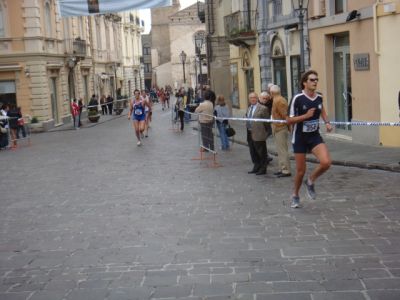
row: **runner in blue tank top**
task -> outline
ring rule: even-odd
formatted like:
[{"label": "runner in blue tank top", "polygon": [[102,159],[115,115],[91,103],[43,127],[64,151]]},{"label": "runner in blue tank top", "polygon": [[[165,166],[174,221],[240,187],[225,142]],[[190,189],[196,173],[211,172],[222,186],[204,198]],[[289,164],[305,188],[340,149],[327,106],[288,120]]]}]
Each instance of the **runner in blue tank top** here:
[{"label": "runner in blue tank top", "polygon": [[312,199],[316,198],[314,183],[316,179],[329,169],[331,162],[330,154],[319,132],[319,120],[321,116],[324,121],[328,132],[332,130],[328,117],[323,105],[322,96],[316,93],[318,79],[318,75],[316,71],[311,70],[303,74],[301,81],[303,92],[293,97],[289,107],[289,111],[287,119],[288,125],[293,125],[293,133],[292,141],[296,164],[296,175],[294,181],[294,189],[291,207],[296,208],[300,207],[299,191],[306,171],[306,153],[312,152],[319,161],[319,165],[313,171],[304,183],[307,189],[308,196]]},{"label": "runner in blue tank top", "polygon": [[143,131],[145,130],[146,111],[146,106],[148,106],[148,103],[140,96],[140,92],[136,89],[134,92],[134,97],[130,103],[130,108],[128,116],[129,121],[132,118],[133,126],[138,141],[137,144],[139,147],[141,144],[141,136],[143,135]]}]

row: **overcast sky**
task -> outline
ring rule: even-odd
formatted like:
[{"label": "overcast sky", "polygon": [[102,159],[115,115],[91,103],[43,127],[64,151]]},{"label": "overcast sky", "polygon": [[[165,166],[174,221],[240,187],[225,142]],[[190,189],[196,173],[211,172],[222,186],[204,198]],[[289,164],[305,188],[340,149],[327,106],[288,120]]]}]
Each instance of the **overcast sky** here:
[{"label": "overcast sky", "polygon": [[[140,10],[141,19],[144,20],[145,24],[145,30],[144,34],[148,34],[150,32],[151,26],[151,20],[150,9],[145,9],[147,10]],[[181,8],[182,9],[183,9],[197,2],[197,0],[180,0]]]}]

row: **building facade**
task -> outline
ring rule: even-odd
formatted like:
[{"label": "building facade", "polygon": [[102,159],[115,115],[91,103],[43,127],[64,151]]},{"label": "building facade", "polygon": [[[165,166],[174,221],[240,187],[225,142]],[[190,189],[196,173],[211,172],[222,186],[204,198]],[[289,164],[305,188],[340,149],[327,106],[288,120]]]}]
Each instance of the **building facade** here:
[{"label": "building facade", "polygon": [[152,35],[148,34],[147,35],[143,35],[141,36],[142,40],[142,50],[143,56],[144,74],[145,86],[146,90],[150,90],[153,87],[152,80],[153,77],[152,72],[151,49],[152,47],[151,40],[151,36]]},{"label": "building facade", "polygon": [[[308,22],[309,26],[311,67],[318,71],[320,80],[319,88],[325,96],[329,114],[331,119],[339,121],[373,121],[394,122],[398,121],[398,106],[397,101],[400,88],[400,80],[397,71],[400,67],[398,56],[400,52],[400,42],[395,37],[400,24],[400,1],[381,1],[377,2],[372,0],[358,1],[310,1]],[[360,143],[373,145],[400,146],[400,128],[380,126],[336,126],[334,135]]]},{"label": "building facade", "polygon": [[[114,96],[128,94],[124,76],[122,16],[117,14],[109,14],[86,17],[80,17],[60,18],[57,9],[56,0],[24,1],[0,0],[0,102],[10,104],[21,107],[24,116],[37,117],[45,130],[70,121],[71,117],[70,108],[70,101],[74,98],[81,98],[87,104],[92,94]],[[136,35],[129,43],[136,46],[132,51],[136,56],[136,61],[129,62],[131,66],[140,66],[140,56],[141,50],[140,35],[141,29],[136,29]],[[141,23],[138,27],[144,27]]]},{"label": "building facade", "polygon": [[[170,45],[171,63],[171,85],[175,87],[188,86],[195,88],[196,82],[196,69],[200,68],[201,64],[202,74],[207,74],[207,65],[196,63],[196,55],[195,42],[194,38],[197,33],[205,31],[205,24],[199,20],[197,10],[198,5],[194,4],[170,16],[170,20],[169,31],[171,43]],[[186,60],[183,65],[181,58],[182,50],[186,55]],[[205,43],[202,50],[205,51]],[[202,9],[204,4],[200,3]]]}]

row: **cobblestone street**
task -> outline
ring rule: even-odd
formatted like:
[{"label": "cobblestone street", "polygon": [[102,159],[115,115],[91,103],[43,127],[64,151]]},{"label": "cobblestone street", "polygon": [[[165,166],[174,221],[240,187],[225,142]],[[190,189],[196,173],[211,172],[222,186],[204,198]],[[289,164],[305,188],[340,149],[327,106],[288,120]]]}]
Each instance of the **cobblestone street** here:
[{"label": "cobblestone street", "polygon": [[276,179],[272,174],[276,169],[276,157],[264,177],[246,174],[251,169],[248,147],[235,144],[232,151],[217,155],[221,168],[206,168],[207,163],[193,160],[198,154],[198,133],[186,125],[184,133],[171,131],[170,112],[163,112],[156,105],[152,127],[142,147],[137,147],[133,131],[125,116],[90,128],[33,135],[31,146],[0,153],[0,300],[116,300],[151,299],[222,300],[227,299],[270,300],[396,300],[400,299],[400,173],[333,166],[316,184],[318,199],[310,202],[302,189],[303,209],[292,210],[289,205],[293,177]]}]

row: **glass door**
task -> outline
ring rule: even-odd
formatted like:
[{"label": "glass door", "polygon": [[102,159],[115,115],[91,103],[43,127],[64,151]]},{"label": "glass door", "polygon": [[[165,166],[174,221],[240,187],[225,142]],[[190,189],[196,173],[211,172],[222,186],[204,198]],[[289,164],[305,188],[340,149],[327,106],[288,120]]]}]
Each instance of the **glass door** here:
[{"label": "glass door", "polygon": [[[351,74],[350,56],[348,40],[348,35],[344,35],[346,36],[334,37],[334,84],[335,106],[335,121],[351,122],[352,118],[352,97]],[[351,125],[341,125],[336,127],[336,132],[347,135],[351,134]]]},{"label": "glass door", "polygon": [[275,58],[273,59],[274,79],[274,83],[279,86],[280,86],[281,90],[281,95],[287,99],[288,97],[287,85],[286,74],[286,62],[284,57],[280,58]]}]

